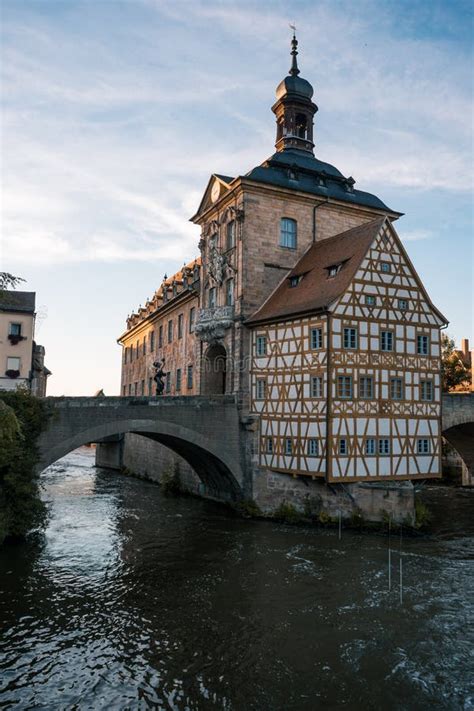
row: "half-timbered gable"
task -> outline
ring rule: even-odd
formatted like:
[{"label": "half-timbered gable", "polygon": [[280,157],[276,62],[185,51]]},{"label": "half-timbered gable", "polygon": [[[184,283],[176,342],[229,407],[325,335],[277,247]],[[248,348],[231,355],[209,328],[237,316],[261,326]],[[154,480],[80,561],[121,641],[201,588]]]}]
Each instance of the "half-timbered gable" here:
[{"label": "half-timbered gable", "polygon": [[261,465],[293,474],[324,475],[330,482],[431,477],[440,475],[440,328],[446,320],[432,304],[389,219],[379,219],[313,245],[248,323],[253,328],[252,409],[261,416]]}]

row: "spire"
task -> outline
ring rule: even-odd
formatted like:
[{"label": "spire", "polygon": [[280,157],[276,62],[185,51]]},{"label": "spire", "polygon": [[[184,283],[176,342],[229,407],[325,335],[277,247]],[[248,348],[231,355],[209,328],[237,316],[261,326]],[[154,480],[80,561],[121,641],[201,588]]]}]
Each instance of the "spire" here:
[{"label": "spire", "polygon": [[289,71],[289,75],[294,76],[298,76],[300,72],[297,62],[297,57],[296,59],[298,53],[297,49],[298,45],[298,42],[295,35],[296,29],[294,26],[290,26],[293,30],[293,37],[291,43],[291,48],[292,62],[291,67]]}]

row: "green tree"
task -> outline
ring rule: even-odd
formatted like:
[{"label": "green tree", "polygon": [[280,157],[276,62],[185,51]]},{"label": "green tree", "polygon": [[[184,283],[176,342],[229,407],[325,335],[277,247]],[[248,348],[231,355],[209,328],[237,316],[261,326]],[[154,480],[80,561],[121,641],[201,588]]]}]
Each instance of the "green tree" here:
[{"label": "green tree", "polygon": [[0,293],[9,289],[15,289],[20,283],[26,281],[20,277],[15,276],[10,273],[6,272],[0,272]]},{"label": "green tree", "polygon": [[466,384],[470,381],[471,373],[469,369],[465,366],[456,349],[456,345],[454,340],[446,334],[442,334],[441,339],[442,382],[443,391],[447,392],[457,386]]},{"label": "green tree", "polygon": [[43,525],[46,518],[46,508],[39,495],[39,484],[36,466],[38,459],[37,438],[46,425],[48,418],[47,406],[26,389],[19,388],[14,391],[0,393],[0,544],[6,539],[24,539],[28,532]]}]

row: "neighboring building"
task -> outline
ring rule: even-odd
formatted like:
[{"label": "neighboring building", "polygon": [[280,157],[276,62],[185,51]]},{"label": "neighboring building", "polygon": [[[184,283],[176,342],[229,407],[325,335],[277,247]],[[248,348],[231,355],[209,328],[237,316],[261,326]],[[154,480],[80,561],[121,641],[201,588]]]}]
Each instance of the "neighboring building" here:
[{"label": "neighboring building", "polygon": [[[325,478],[331,482],[438,476],[440,452],[440,356],[439,329],[447,322],[431,303],[391,223],[401,216],[372,194],[355,189],[355,180],[314,157],[313,117],[317,111],[312,86],[298,75],[296,38],[292,39],[290,74],[278,85],[273,110],[277,124],[275,154],[241,177],[212,174],[193,222],[201,227],[199,278],[189,291],[181,287],[182,274],[174,275],[174,296],[163,298],[173,287],[168,279],[149,304],[127,322],[127,330],[118,340],[123,346],[122,395],[149,393],[152,361],[164,357],[170,385],[165,394],[188,394],[176,389],[177,373],[192,365],[195,376],[190,394],[236,393],[244,414],[259,416],[260,430],[257,461],[265,477],[272,472]],[[184,347],[168,351],[158,344],[156,329],[177,320],[181,311],[200,308],[193,336]],[[152,329],[155,333],[153,354],[142,351]]]},{"label": "neighboring building", "polygon": [[44,347],[36,345],[34,341],[35,313],[35,292],[3,291],[0,298],[0,389],[7,390],[12,390],[21,385],[31,388],[32,392],[40,396],[44,396],[46,392],[46,381],[51,372],[44,366]]}]

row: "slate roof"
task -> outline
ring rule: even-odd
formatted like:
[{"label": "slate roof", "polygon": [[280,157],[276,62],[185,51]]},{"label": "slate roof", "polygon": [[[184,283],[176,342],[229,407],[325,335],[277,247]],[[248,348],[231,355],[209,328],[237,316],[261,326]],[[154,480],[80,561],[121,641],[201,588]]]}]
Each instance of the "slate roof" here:
[{"label": "slate roof", "polygon": [[[254,181],[305,192],[342,201],[383,210],[398,215],[403,214],[392,210],[388,207],[376,196],[370,193],[354,189],[353,185],[355,181],[351,178],[346,178],[336,167],[317,159],[312,155],[297,149],[287,149],[274,154],[260,165],[254,168],[244,176]],[[296,180],[289,177],[290,169],[296,173]]]},{"label": "slate roof", "polygon": [[[370,245],[380,230],[386,218],[377,219],[311,245],[295,266],[285,277],[259,309],[245,322],[250,325],[264,321],[272,321],[299,314],[325,311],[329,305],[345,292],[356,273]],[[328,268],[328,267],[342,263],[342,267],[336,276],[328,278]],[[296,286],[290,287],[291,276],[304,276]]]},{"label": "slate roof", "polygon": [[4,291],[0,293],[0,311],[11,312],[21,312],[34,314],[35,308],[35,292],[9,291]]}]

